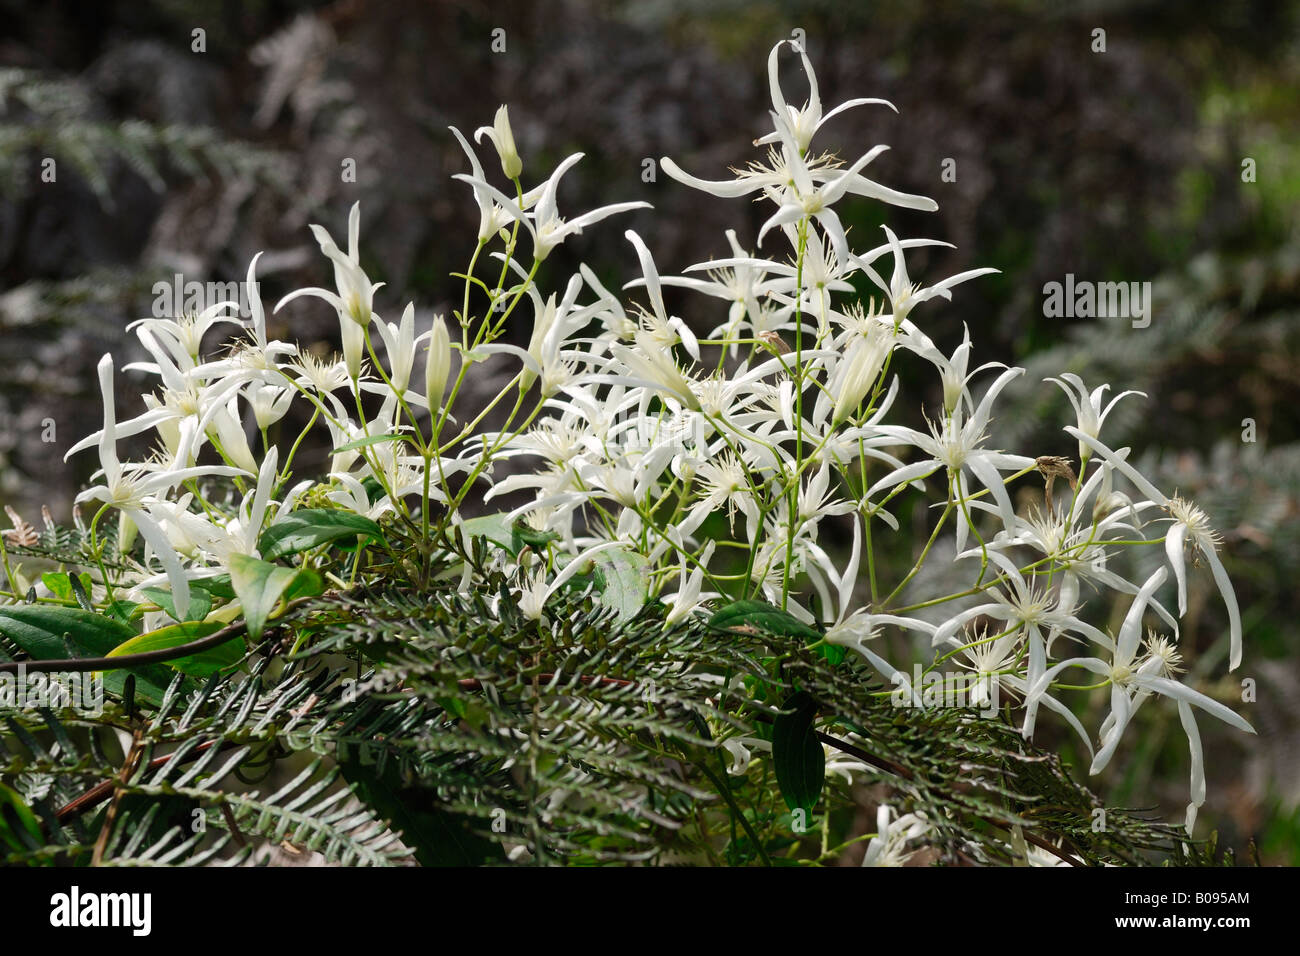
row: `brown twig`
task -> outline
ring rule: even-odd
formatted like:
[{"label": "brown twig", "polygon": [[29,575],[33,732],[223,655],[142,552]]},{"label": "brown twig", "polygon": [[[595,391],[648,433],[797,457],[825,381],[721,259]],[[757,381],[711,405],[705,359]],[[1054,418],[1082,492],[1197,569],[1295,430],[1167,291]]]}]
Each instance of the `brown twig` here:
[{"label": "brown twig", "polygon": [[[56,812],[55,817],[61,822],[96,806],[113,793],[116,783],[116,778],[103,781],[70,802]],[[219,742],[214,740],[198,745],[186,754],[187,761],[213,746]],[[168,754],[152,759],[148,766],[150,770],[155,769],[165,764],[173,758],[175,754]]]},{"label": "brown twig", "polygon": [[[606,677],[599,677],[580,675],[574,675],[579,682],[586,684],[594,683],[606,686],[631,687],[635,686],[635,682],[629,680]],[[483,684],[479,679],[473,678],[458,679],[458,686],[465,690],[483,690]],[[556,675],[552,673],[542,673],[534,678],[536,682],[553,680]]]},{"label": "brown twig", "polygon": [[221,805],[223,816],[232,835],[238,845],[243,846],[247,844],[247,839],[239,828],[233,812],[229,804],[224,802]]},{"label": "brown twig", "polygon": [[138,727],[133,733],[131,744],[119,774],[108,782],[112,790],[113,798],[107,811],[93,850],[91,866],[100,866],[116,817],[124,787],[138,766],[143,750],[143,733]]}]

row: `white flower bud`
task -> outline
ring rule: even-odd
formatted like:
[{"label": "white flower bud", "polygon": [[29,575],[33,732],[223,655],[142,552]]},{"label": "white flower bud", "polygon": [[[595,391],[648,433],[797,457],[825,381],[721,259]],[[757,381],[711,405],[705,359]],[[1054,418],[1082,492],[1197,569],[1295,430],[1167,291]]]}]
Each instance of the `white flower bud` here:
[{"label": "white flower bud", "polygon": [[857,339],[849,348],[836,371],[830,384],[830,390],[835,399],[832,420],[834,424],[840,424],[854,412],[872,389],[882,369],[885,359],[893,345],[887,333],[873,326],[867,334]]},{"label": "white flower bud", "polygon": [[502,105],[495,114],[493,127],[480,127],[475,134],[475,142],[481,142],[482,135],[487,135],[493,144],[499,156],[503,173],[512,180],[520,176],[522,169],[522,161],[518,154],[509,119],[507,106]]},{"label": "white flower bud", "polygon": [[445,323],[442,317],[435,317],[430,335],[427,351],[425,376],[426,396],[431,412],[441,407],[450,369],[451,353],[449,334]]}]

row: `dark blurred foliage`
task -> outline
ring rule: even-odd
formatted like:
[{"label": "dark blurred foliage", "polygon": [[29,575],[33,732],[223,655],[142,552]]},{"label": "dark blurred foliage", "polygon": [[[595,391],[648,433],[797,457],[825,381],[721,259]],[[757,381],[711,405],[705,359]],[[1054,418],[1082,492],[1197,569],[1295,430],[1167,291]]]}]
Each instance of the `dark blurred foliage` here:
[{"label": "dark blurred foliage", "polygon": [[[900,109],[858,108],[832,121],[818,141],[853,157],[880,141],[893,147],[871,167],[876,179],[939,200],[937,215],[849,202],[842,212],[862,247],[876,244],[880,225],[956,243],[956,250],[915,250],[908,262],[914,279],[990,264],[1003,272],[960,287],[951,305],[930,303],[913,317],[948,351],[969,325],[979,360],[1015,361],[1029,367],[994,426],[997,443],[1031,454],[1073,454],[1058,428],[1069,408],[1044,376],[1066,370],[1151,396],[1120,405],[1106,435],[1149,463],[1165,487],[1199,497],[1225,535],[1224,553],[1243,602],[1248,651],[1244,674],[1259,681],[1258,740],[1244,742],[1202,722],[1210,763],[1210,816],[1236,848],[1257,834],[1266,862],[1300,862],[1300,636],[1294,580],[1300,573],[1300,314],[1300,149],[1300,10],[1295,3],[1015,2],[711,2],[684,0],[489,3],[400,0],[329,3],[127,0],[97,3],[0,1],[0,350],[0,499],[28,512],[47,502],[60,518],[91,467],[90,456],[63,466],[62,453],[100,419],[93,367],[103,351],[139,358],[125,323],[148,313],[158,279],[241,279],[259,249],[265,301],[331,276],[305,225],[319,221],[339,236],[352,201],[362,201],[362,261],[384,288],[377,309],[391,319],[410,298],[422,312],[449,311],[477,220],[466,186],[449,178],[467,165],[447,126],[469,133],[507,102],[530,184],[572,150],[587,153],[560,190],[561,212],[573,213],[605,202],[645,198],[657,207],[596,226],[548,259],[542,288],[560,288],[582,260],[612,284],[634,277],[635,258],[620,233],[637,228],[666,273],[726,251],[724,228],[752,248],[762,209],[691,192],[665,176],[643,183],[643,160],[667,154],[706,179],[761,155],[749,143],[767,124],[766,54],[774,41],[802,28],[828,106],[851,96],[884,96]],[[1153,325],[1043,318],[1042,286],[1070,274],[1095,281],[1154,281]],[[1186,793],[1186,757],[1165,713],[1148,715],[1150,752],[1133,748],[1108,779],[1114,799],[1153,800],[1176,816]],[[270,321],[272,333],[331,348],[336,322],[321,304],[298,303]],[[1222,673],[1222,610],[1211,601],[1194,610],[1185,632],[1206,675]],[[906,385],[899,412],[915,416],[939,397],[931,375]],[[717,302],[670,302],[699,324],[717,319]],[[40,160],[58,159],[58,183],[40,182]],[[191,52],[191,30],[206,30],[206,53]],[[787,95],[802,99],[800,83],[787,63]],[[491,52],[493,29],[506,30],[506,53]],[[342,182],[341,162],[356,160],[357,183]],[[40,442],[43,420],[54,419],[58,441]],[[1242,159],[1256,161],[1257,181],[1242,182]],[[1106,53],[1092,52],[1093,29],[1106,30]],[[1257,442],[1242,442],[1243,419],[1256,421]],[[956,182],[940,179],[947,158],[956,160]],[[119,376],[122,403],[139,381]],[[1235,674],[1220,691],[1239,696]]]}]

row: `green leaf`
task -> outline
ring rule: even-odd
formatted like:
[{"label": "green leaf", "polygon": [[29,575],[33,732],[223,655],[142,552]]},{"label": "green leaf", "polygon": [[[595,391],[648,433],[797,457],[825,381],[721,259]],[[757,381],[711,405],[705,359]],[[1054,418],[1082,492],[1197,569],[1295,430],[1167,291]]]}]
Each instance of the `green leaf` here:
[{"label": "green leaf", "polygon": [[107,613],[120,622],[128,625],[142,614],[143,604],[125,600],[118,599],[111,602],[106,609]]},{"label": "green leaf", "polygon": [[817,712],[817,703],[808,693],[800,691],[787,699],[781,710],[790,712],[777,715],[774,722],[772,743],[773,765],[782,796],[790,810],[802,809],[810,814],[820,798],[825,776],[825,752],[813,729]]},{"label": "green leaf", "polygon": [[143,587],[139,589],[142,594],[168,614],[174,621],[181,622],[200,621],[208,615],[212,607],[212,593],[192,582],[189,584],[190,600],[190,610],[183,620],[176,612],[171,589],[155,587]]},{"label": "green leaf", "polygon": [[599,602],[615,609],[620,620],[628,620],[636,616],[646,602],[648,579],[646,557],[627,548],[614,548],[600,553],[593,558],[597,571],[597,578],[600,585]]},{"label": "green leaf", "polygon": [[45,572],[40,575],[42,581],[56,599],[69,603],[73,601],[69,576],[66,572]]},{"label": "green leaf", "polygon": [[255,640],[260,636],[268,619],[276,607],[294,587],[302,570],[279,566],[250,556],[237,554],[232,556],[229,562],[233,587],[243,609],[249,637]]},{"label": "green leaf", "polygon": [[213,598],[233,599],[235,594],[231,584],[229,573],[215,576],[191,580],[191,588],[196,588],[206,591]]},{"label": "green leaf", "polygon": [[[66,572],[44,572],[41,576],[42,582],[47,586],[54,597],[63,602],[72,603],[76,600],[73,589],[71,575]],[[88,573],[83,572],[79,577],[79,582],[82,586],[84,591],[89,591],[91,584],[91,579]]]},{"label": "green leaf", "polygon": [[522,551],[525,545],[541,552],[549,542],[559,539],[560,535],[553,531],[541,531],[531,528],[521,520],[516,520],[511,528],[511,541],[513,546],[511,550],[515,553]]},{"label": "green leaf", "polygon": [[847,655],[847,647],[837,644],[826,643],[820,645],[815,649],[833,666],[837,666],[843,662]]},{"label": "green leaf", "polygon": [[320,595],[325,589],[325,583],[322,577],[313,569],[304,567],[297,570],[297,573],[284,594],[283,599],[286,603],[301,597],[314,596]]},{"label": "green leaf", "polygon": [[[37,660],[67,660],[70,656],[67,644],[71,642],[75,657],[105,657],[116,647],[135,636],[134,630],[118,620],[81,609],[47,605],[0,606],[0,632]],[[135,673],[137,697],[158,705],[170,681],[170,672],[159,664],[104,672],[104,687],[120,697],[128,673]]]},{"label": "green leaf", "polygon": [[514,529],[504,513],[469,518],[460,524],[464,535],[470,537],[482,537],[505,549],[513,555],[517,555],[521,549],[521,544],[514,538]]},{"label": "green leaf", "polygon": [[15,852],[22,852],[42,846],[46,843],[36,816],[17,791],[0,782],[0,842],[6,845]]},{"label": "green leaf", "polygon": [[392,433],[370,436],[349,442],[334,449],[331,454],[336,455],[380,443],[406,440],[408,436]]},{"label": "green leaf", "polygon": [[822,636],[817,630],[801,622],[788,612],[762,601],[747,599],[734,602],[718,610],[709,620],[709,625],[717,629],[756,631],[781,636],[798,637],[810,642],[819,641]]},{"label": "green leaf", "polygon": [[[188,643],[216,632],[225,626],[221,621],[181,623],[167,626],[135,637],[114,648],[107,656],[113,657],[173,648]],[[239,662],[244,655],[245,647],[242,637],[237,636],[219,646],[167,662],[168,665],[188,675],[203,678]]]},{"label": "green leaf", "polygon": [[69,582],[72,593],[77,603],[83,610],[94,611],[94,606],[89,596],[89,592],[91,585],[89,574],[83,573],[80,577],[69,575]]},{"label": "green leaf", "polygon": [[69,658],[64,636],[68,634],[81,656],[94,657],[105,656],[113,647],[134,636],[134,631],[121,622],[84,609],[47,605],[13,605],[0,608],[0,632],[37,660],[56,660]]},{"label": "green leaf", "polygon": [[266,529],[259,538],[258,549],[266,560],[272,560],[345,538],[367,537],[381,542],[385,540],[379,525],[369,518],[347,511],[327,509],[303,509],[289,513]]}]

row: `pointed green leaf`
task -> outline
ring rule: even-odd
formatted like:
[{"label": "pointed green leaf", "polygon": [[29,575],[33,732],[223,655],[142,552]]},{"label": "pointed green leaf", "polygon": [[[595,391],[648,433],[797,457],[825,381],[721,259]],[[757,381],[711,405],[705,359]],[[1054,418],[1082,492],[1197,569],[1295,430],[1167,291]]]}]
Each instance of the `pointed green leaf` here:
[{"label": "pointed green leaf", "polygon": [[791,712],[778,715],[773,725],[772,747],[773,765],[782,796],[790,810],[802,809],[810,814],[820,798],[825,776],[825,756],[823,746],[816,736],[814,726],[817,710],[817,703],[807,692],[798,692],[787,699],[782,709]]},{"label": "pointed green leaf", "polygon": [[[46,572],[41,575],[42,582],[49,588],[52,595],[60,601],[71,603],[78,600],[75,595],[73,584],[73,576],[67,572]],[[82,586],[83,592],[90,590],[91,580],[89,573],[84,572],[77,577],[77,582]]]},{"label": "pointed green leaf", "polygon": [[369,436],[349,442],[334,449],[331,454],[336,455],[380,443],[406,440],[407,436],[399,434],[390,433],[374,436]]},{"label": "pointed green leaf", "polygon": [[[17,605],[0,607],[0,632],[37,660],[66,660],[70,657],[67,643],[71,642],[76,657],[105,657],[116,647],[135,636],[134,630],[117,619],[80,609],[48,605]],[[136,675],[137,697],[154,704],[160,703],[171,678],[170,672],[159,664],[105,672],[104,685],[110,692],[120,695],[128,672]]]},{"label": "pointed green leaf", "polygon": [[814,628],[800,621],[788,612],[762,601],[747,599],[734,602],[718,610],[709,620],[710,626],[724,630],[750,630],[779,636],[798,637],[810,642],[821,640],[821,634]]},{"label": "pointed green leaf", "polygon": [[289,513],[266,529],[259,538],[258,549],[265,559],[271,560],[342,539],[370,538],[382,542],[384,537],[378,524],[369,518],[347,511],[328,509],[303,509]]},{"label": "pointed green leaf", "polygon": [[270,615],[293,584],[299,573],[297,569],[283,567],[245,555],[233,555],[229,563],[233,587],[243,609],[249,637],[255,640],[260,636]]},{"label": "pointed green leaf", "polygon": [[215,576],[195,579],[191,582],[191,587],[207,591],[212,598],[234,599],[235,595],[230,580],[229,573]]},{"label": "pointed green leaf", "polygon": [[114,619],[124,624],[130,625],[132,621],[138,619],[142,614],[144,605],[140,603],[118,599],[111,602],[106,609],[107,613]]},{"label": "pointed green leaf", "polygon": [[615,548],[598,553],[593,560],[596,566],[599,589],[599,602],[616,610],[621,621],[635,617],[645,603],[648,583],[647,560],[643,555],[626,548]]},{"label": "pointed green leaf", "polygon": [[521,549],[520,543],[514,538],[514,529],[504,513],[474,517],[467,519],[460,524],[463,534],[468,537],[483,537],[511,553],[517,555]]},{"label": "pointed green leaf", "polygon": [[[225,626],[221,621],[181,623],[167,626],[135,637],[114,648],[107,656],[113,657],[173,648],[188,643],[216,632]],[[166,662],[170,666],[191,676],[206,678],[214,672],[238,663],[244,655],[245,645],[242,637],[236,636],[226,643],[191,655]]]},{"label": "pointed green leaf", "polygon": [[21,852],[42,846],[46,842],[35,814],[16,790],[0,782],[0,842],[16,852]]},{"label": "pointed green leaf", "polygon": [[84,609],[49,605],[13,605],[0,608],[0,632],[37,660],[67,659],[68,655],[63,635],[68,635],[80,652],[80,656],[97,657],[106,655],[113,647],[134,636],[134,631],[121,622]]},{"label": "pointed green leaf", "polygon": [[541,531],[531,528],[521,520],[517,520],[511,527],[511,535],[512,551],[517,554],[526,545],[541,552],[548,543],[559,539],[559,534],[553,531]]},{"label": "pointed green leaf", "polygon": [[303,597],[320,595],[325,589],[325,583],[321,575],[311,568],[300,568],[284,594],[283,601],[288,602]]},{"label": "pointed green leaf", "polygon": [[[190,608],[184,622],[200,621],[208,615],[212,607],[212,593],[190,581],[189,587],[190,597]],[[182,622],[181,618],[176,611],[171,590],[167,588],[153,587],[141,587],[140,592],[151,601],[156,604],[175,621]]]}]

